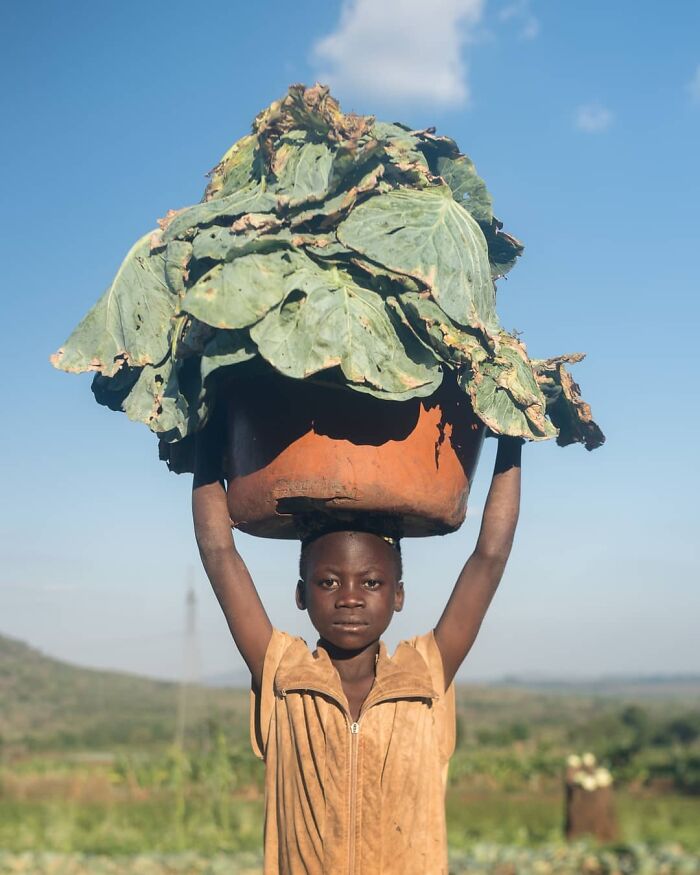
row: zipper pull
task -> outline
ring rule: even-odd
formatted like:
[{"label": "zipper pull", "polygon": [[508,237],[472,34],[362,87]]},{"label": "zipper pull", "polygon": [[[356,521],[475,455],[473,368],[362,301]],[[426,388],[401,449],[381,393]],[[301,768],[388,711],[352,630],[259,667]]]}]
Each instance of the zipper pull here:
[{"label": "zipper pull", "polygon": [[358,734],[359,732],[359,723],[357,722],[353,722],[350,727],[351,734]]}]

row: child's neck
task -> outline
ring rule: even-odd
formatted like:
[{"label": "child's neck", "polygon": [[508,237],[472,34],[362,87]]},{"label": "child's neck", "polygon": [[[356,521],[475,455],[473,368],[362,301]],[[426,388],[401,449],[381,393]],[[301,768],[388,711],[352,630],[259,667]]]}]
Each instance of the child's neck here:
[{"label": "child's neck", "polygon": [[347,700],[350,717],[355,724],[359,720],[362,707],[374,683],[377,662],[379,650],[379,640],[375,641],[363,648],[350,651],[338,648],[321,638],[318,645],[326,650],[339,675],[343,691]]},{"label": "child's neck", "polygon": [[318,643],[327,653],[338,673],[342,683],[352,683],[362,681],[368,678],[374,678],[379,649],[379,640],[375,641],[363,648],[355,650],[347,650],[339,648],[322,638]]}]

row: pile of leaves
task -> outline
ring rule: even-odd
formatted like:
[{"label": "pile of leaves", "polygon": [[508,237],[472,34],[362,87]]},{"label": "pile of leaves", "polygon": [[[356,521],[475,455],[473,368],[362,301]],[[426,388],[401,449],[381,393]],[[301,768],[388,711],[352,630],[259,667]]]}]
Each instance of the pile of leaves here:
[{"label": "pile of leaves", "polygon": [[202,203],[169,213],[130,250],[110,287],[51,360],[56,367],[71,372],[96,371],[92,389],[98,402],[147,424],[161,439],[161,454],[176,471],[189,468],[187,440],[205,424],[215,404],[218,389],[231,375],[245,378],[270,368],[290,378],[317,380],[396,402],[434,394],[449,371],[489,430],[534,441],[555,437],[561,446],[579,441],[592,450],[604,440],[565,365],[583,358],[580,354],[531,361],[521,340],[501,328],[496,312],[496,281],[511,269],[524,249],[493,214],[491,198],[472,161],[446,136],[343,112],[324,86],[296,86],[256,117],[251,133],[234,144],[211,172]]}]

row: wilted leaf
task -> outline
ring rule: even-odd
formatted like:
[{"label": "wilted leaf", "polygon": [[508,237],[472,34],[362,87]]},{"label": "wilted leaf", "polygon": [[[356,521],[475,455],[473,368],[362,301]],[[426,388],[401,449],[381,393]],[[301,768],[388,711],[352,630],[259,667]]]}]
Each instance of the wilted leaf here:
[{"label": "wilted leaf", "polygon": [[279,171],[274,189],[278,194],[278,203],[285,206],[292,207],[312,201],[320,201],[328,194],[333,160],[333,154],[326,144],[320,143],[308,143],[298,148],[290,148],[289,157]]},{"label": "wilted leaf", "polygon": [[494,287],[490,271],[485,238],[476,221],[453,199],[449,188],[441,186],[430,190],[400,189],[372,198],[356,207],[340,225],[337,232],[339,241],[398,273],[404,273],[421,281],[450,318],[463,325],[470,325],[490,333],[497,330]]},{"label": "wilted leaf", "polygon": [[421,149],[426,156],[431,167],[435,166],[438,159],[442,157],[453,159],[461,157],[461,153],[457,144],[452,138],[444,135],[436,135],[434,126],[426,129],[412,131],[412,134],[418,139]]},{"label": "wilted leaf", "polygon": [[293,246],[302,247],[311,255],[316,259],[329,260],[347,261],[354,253],[339,243],[333,233],[328,235],[322,234],[317,235],[297,233],[293,236],[292,240]]},{"label": "wilted leaf", "polygon": [[184,295],[188,276],[188,265],[193,252],[192,245],[186,241],[173,240],[166,246],[164,258],[164,272],[167,285],[172,292],[178,295]]},{"label": "wilted leaf", "polygon": [[477,173],[473,162],[467,156],[463,155],[454,159],[443,157],[438,158],[436,163],[437,171],[451,189],[454,199],[464,207],[479,222],[491,223],[493,219],[492,200],[484,182]]},{"label": "wilted leaf", "polygon": [[215,336],[216,330],[210,326],[189,315],[186,315],[181,326],[175,347],[175,358],[182,359],[194,356],[201,356],[207,343]]},{"label": "wilted leaf", "polygon": [[347,214],[361,196],[371,193],[380,188],[385,168],[380,164],[373,167],[361,176],[356,183],[351,185],[340,193],[312,207],[290,215],[289,220],[290,227],[295,228],[303,224],[312,223],[318,225],[319,229],[334,228],[343,216]]},{"label": "wilted leaf", "polygon": [[536,382],[524,348],[517,339],[502,331],[497,335],[497,345],[491,345],[473,329],[461,329],[449,320],[435,302],[415,293],[405,293],[399,296],[400,305],[420,338],[431,347],[439,358],[457,371],[459,386],[470,395],[475,413],[495,432],[532,439],[540,439],[553,436],[556,432],[544,417],[545,407],[544,398]]},{"label": "wilted leaf", "polygon": [[576,442],[583,443],[588,451],[597,448],[605,442],[605,436],[592,417],[590,406],[580,398],[580,389],[565,367],[565,363],[576,363],[583,359],[584,355],[580,353],[560,356],[546,360],[532,360],[532,366],[537,380],[547,400],[547,413],[559,431],[557,442],[561,447]]},{"label": "wilted leaf", "polygon": [[514,237],[502,231],[502,223],[494,218],[490,225],[481,225],[487,242],[492,275],[495,280],[507,274],[514,266],[524,250],[523,244]]},{"label": "wilted leaf", "polygon": [[415,183],[421,186],[427,185],[430,175],[429,166],[424,154],[419,148],[419,142],[418,138],[399,125],[382,122],[375,122],[373,129],[373,135],[380,141],[382,149],[392,165],[399,171],[402,182],[407,183]]},{"label": "wilted leaf", "polygon": [[162,436],[166,440],[180,440],[188,433],[189,406],[179,387],[176,370],[173,366],[172,358],[168,358],[165,362],[158,366],[147,365],[143,368],[135,385],[123,402],[122,408],[131,420],[144,423],[154,432]]},{"label": "wilted leaf", "polygon": [[432,348],[437,356],[447,364],[454,366],[469,364],[475,365],[487,358],[489,354],[487,343],[476,330],[458,328],[433,300],[417,292],[406,292],[399,295],[398,300],[411,325],[424,342]]},{"label": "wilted leaf", "polygon": [[253,324],[279,303],[291,289],[296,272],[307,266],[308,260],[304,255],[291,251],[275,251],[265,254],[253,253],[239,257],[230,262],[218,264],[193,285],[185,297],[182,308],[200,320],[217,328],[230,329],[240,329]]},{"label": "wilted leaf", "polygon": [[178,299],[169,289],[165,277],[165,259],[162,253],[150,253],[150,232],[134,245],[127,255],[110,287],[77,327],[63,346],[50,358],[55,367],[72,372],[99,371],[105,376],[112,376],[118,372],[124,363],[134,367],[156,364],[164,359],[169,349],[171,320],[176,311]]},{"label": "wilted leaf", "polygon": [[179,211],[170,217],[162,220],[163,233],[162,240],[166,243],[191,232],[198,227],[210,224],[221,219],[231,219],[252,212],[265,212],[273,210],[276,204],[276,197],[257,184],[248,188],[237,191],[226,197],[216,198]]},{"label": "wilted leaf", "polygon": [[411,359],[399,338],[380,295],[356,284],[348,274],[336,268],[311,268],[294,277],[295,290],[282,304],[251,329],[251,335],[263,357],[286,376],[303,378],[338,365],[349,382],[386,392],[403,394],[410,390],[415,395],[430,394],[441,382],[441,373],[435,361]]},{"label": "wilted leaf", "polygon": [[240,189],[246,188],[251,182],[259,181],[260,175],[256,170],[256,164],[257,138],[251,133],[233,144],[220,161],[210,172],[210,181],[205,192],[204,200],[208,201],[217,197],[224,197]]},{"label": "wilted leaf", "polygon": [[274,102],[256,117],[253,128],[263,153],[270,163],[277,142],[290,131],[299,130],[307,132],[317,141],[323,140],[345,152],[353,152],[353,144],[360,144],[365,140],[373,124],[374,118],[342,113],[337,101],[330,95],[328,87],[318,84],[309,88],[299,85],[293,85],[282,99]]},{"label": "wilted leaf", "polygon": [[198,230],[192,241],[193,257],[198,260],[209,259],[220,262],[229,261],[242,255],[257,252],[267,252],[276,249],[291,247],[292,234],[289,229],[283,228],[272,233],[265,229],[255,229],[242,232],[236,232],[229,228],[214,225],[203,229]]},{"label": "wilted leaf", "polygon": [[201,359],[201,374],[202,382],[205,383],[209,376],[220,369],[245,362],[254,358],[257,354],[257,348],[250,338],[249,332],[241,330],[218,331],[206,346]]},{"label": "wilted leaf", "polygon": [[[373,286],[384,296],[398,294],[408,291],[418,292],[424,290],[424,285],[407,275],[394,272],[379,264],[369,260],[352,250],[339,253],[339,257],[353,268],[362,272]],[[427,296],[427,291],[422,293]]]},{"label": "wilted leaf", "polygon": [[435,159],[435,169],[451,189],[454,197],[478,221],[486,239],[493,278],[497,279],[507,274],[523,251],[524,247],[520,241],[502,231],[503,224],[493,216],[492,199],[485,184],[476,171],[474,164],[467,156],[459,154],[451,157],[442,156]]},{"label": "wilted leaf", "polygon": [[469,393],[475,411],[485,424],[497,433],[534,440],[550,438],[556,435],[556,428],[545,418],[545,400],[538,386],[524,348],[517,339],[503,332],[499,335],[499,349],[497,354],[482,361],[472,370],[466,370],[458,378],[458,383]]},{"label": "wilted leaf", "polygon": [[381,149],[380,144],[370,133],[365,132],[361,137],[340,141],[335,152],[329,189],[331,193],[335,192],[340,189],[348,190],[352,187],[357,176],[378,165],[384,167],[381,161]]},{"label": "wilted leaf", "polygon": [[[257,356],[257,350],[247,331],[225,330],[214,332],[206,344],[198,360],[192,359],[183,361],[178,371],[179,388],[188,404],[190,433],[207,421],[216,398],[215,385],[217,378],[224,377],[230,368],[251,360]],[[168,454],[169,459],[174,457]]]},{"label": "wilted leaf", "polygon": [[124,364],[113,377],[105,377],[98,372],[94,375],[91,387],[96,401],[114,411],[123,411],[123,402],[133,388],[140,375],[142,368],[131,368]]}]

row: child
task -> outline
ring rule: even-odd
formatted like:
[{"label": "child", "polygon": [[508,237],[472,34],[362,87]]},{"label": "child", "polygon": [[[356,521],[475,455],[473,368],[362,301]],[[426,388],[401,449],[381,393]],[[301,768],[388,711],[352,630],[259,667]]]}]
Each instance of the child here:
[{"label": "child", "polygon": [[295,601],[309,616],[320,637],[313,653],[303,640],[273,629],[246,567],[232,540],[225,490],[210,462],[221,455],[201,438],[193,491],[194,526],[202,561],[239,650],[251,672],[251,738],[255,754],[266,762],[265,872],[295,875],[430,875],[448,872],[444,804],[446,774],[455,739],[454,675],[471,647],[506,566],[519,511],[521,440],[500,437],[493,477],[476,546],[460,575],[435,630],[400,644],[391,658],[380,638],[405,601],[398,541],[365,531],[334,530],[303,542]]}]

